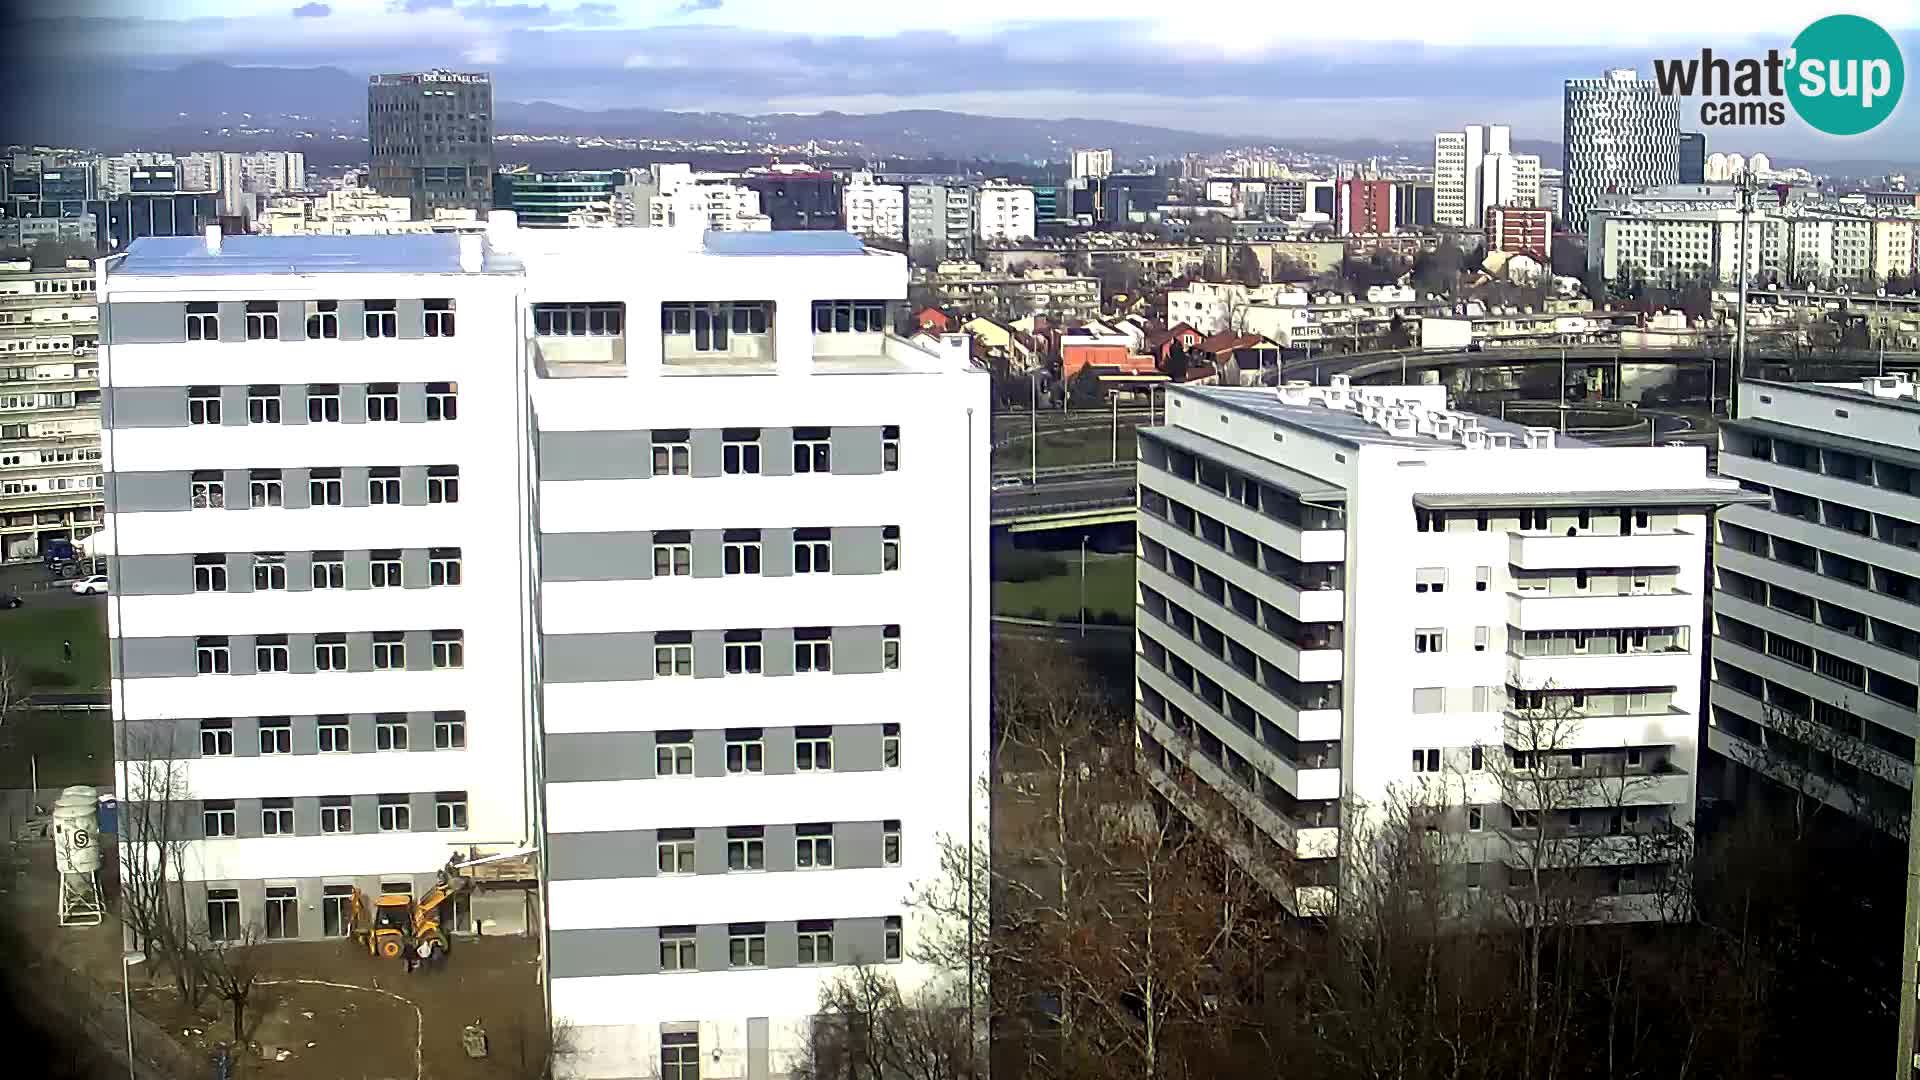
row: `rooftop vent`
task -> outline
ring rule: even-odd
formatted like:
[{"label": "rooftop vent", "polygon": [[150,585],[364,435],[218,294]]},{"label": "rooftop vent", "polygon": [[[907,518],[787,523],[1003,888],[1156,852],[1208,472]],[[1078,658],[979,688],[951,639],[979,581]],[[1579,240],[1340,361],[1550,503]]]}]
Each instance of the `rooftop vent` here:
[{"label": "rooftop vent", "polygon": [[458,236],[460,262],[461,270],[466,273],[477,273],[481,271],[484,264],[483,238],[480,234],[464,233]]},{"label": "rooftop vent", "polygon": [[1553,428],[1535,427],[1527,427],[1524,435],[1525,447],[1529,449],[1553,449],[1555,444],[1555,432]]},{"label": "rooftop vent", "polygon": [[222,249],[222,232],[219,224],[212,224],[205,227],[204,235],[206,252],[211,255],[218,255]]},{"label": "rooftop vent", "polygon": [[1486,436],[1488,449],[1509,449],[1511,445],[1511,434],[1506,432],[1488,432]]},{"label": "rooftop vent", "polygon": [[1863,378],[1861,387],[1862,391],[1878,398],[1913,397],[1913,387],[1905,373],[1895,373],[1888,375]]},{"label": "rooftop vent", "polygon": [[1488,434],[1482,430],[1474,429],[1465,429],[1460,432],[1462,445],[1469,449],[1486,449],[1488,445]]},{"label": "rooftop vent", "polygon": [[1330,388],[1343,390],[1349,388],[1351,384],[1350,376],[1343,374],[1335,374],[1330,377],[1329,386]]}]

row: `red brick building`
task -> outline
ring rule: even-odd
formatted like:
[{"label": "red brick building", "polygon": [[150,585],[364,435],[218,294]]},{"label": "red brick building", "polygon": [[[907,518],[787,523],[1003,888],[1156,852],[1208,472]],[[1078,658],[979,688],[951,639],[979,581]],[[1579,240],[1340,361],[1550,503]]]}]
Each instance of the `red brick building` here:
[{"label": "red brick building", "polygon": [[1395,232],[1394,196],[1392,180],[1356,178],[1340,179],[1337,199],[1338,231],[1343,235],[1386,235]]},{"label": "red brick building", "polygon": [[1543,208],[1509,207],[1494,206],[1486,209],[1487,250],[1528,255],[1544,265],[1550,264],[1552,226],[1550,210]]}]

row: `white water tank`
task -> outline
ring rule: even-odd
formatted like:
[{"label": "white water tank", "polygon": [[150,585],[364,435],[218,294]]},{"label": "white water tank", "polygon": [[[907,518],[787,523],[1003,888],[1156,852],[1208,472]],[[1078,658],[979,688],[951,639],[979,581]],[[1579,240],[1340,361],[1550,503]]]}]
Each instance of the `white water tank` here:
[{"label": "white water tank", "polygon": [[52,820],[56,869],[61,874],[91,875],[100,868],[99,840],[97,825],[97,793],[93,787],[75,786],[65,789],[53,808]]}]

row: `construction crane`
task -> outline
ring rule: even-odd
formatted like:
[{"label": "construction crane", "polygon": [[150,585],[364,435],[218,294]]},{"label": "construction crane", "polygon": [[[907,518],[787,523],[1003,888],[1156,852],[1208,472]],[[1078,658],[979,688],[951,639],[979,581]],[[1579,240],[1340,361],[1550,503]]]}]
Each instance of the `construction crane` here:
[{"label": "construction crane", "polygon": [[357,887],[352,894],[352,921],[354,937],[365,945],[371,955],[387,959],[399,959],[411,950],[423,960],[431,960],[435,952],[446,952],[450,943],[441,912],[450,902],[472,890],[472,878],[461,871],[474,866],[529,855],[536,849],[528,848],[461,861],[456,854],[438,873],[438,882],[417,901],[405,894],[384,894],[371,902]]}]

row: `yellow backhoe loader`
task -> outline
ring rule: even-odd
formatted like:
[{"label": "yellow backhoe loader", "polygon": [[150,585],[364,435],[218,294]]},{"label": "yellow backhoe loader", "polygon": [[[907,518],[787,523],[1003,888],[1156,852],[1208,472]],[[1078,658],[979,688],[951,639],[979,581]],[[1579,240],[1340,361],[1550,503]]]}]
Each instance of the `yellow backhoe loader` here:
[{"label": "yellow backhoe loader", "polygon": [[[417,901],[408,895],[386,894],[369,903],[366,895],[356,888],[352,896],[352,918],[355,938],[365,944],[370,954],[387,959],[399,959],[411,949],[427,960],[433,952],[446,950],[450,942],[443,926],[443,911],[448,903],[471,888],[471,880],[460,872],[463,864],[451,859],[440,871],[437,883]],[[427,946],[427,953],[417,953],[423,945]]]}]

